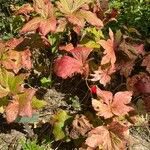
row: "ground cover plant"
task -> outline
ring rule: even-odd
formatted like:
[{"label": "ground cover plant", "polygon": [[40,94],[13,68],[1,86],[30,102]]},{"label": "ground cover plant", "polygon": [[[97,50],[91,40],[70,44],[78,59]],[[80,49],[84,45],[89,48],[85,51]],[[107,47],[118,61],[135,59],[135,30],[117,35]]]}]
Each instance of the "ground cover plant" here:
[{"label": "ground cover plant", "polygon": [[[135,150],[137,143],[141,143],[137,148],[148,150],[150,146],[149,118],[150,108],[150,82],[149,25],[148,25],[150,5],[149,1],[134,0],[134,1],[83,0],[16,0],[0,2],[1,9],[0,38],[0,102],[1,124],[0,130],[2,134],[0,137],[1,149],[45,150],[61,149],[72,150],[70,149],[89,150]],[[6,139],[2,135],[10,137]],[[12,138],[9,142],[6,141]]]}]

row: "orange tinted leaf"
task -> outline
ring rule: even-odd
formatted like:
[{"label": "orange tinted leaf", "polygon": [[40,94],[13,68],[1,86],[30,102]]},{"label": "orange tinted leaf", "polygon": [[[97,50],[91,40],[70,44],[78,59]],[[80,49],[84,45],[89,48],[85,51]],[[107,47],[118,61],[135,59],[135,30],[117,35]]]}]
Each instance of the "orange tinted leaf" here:
[{"label": "orange tinted leaf", "polygon": [[41,22],[45,19],[39,18],[41,17],[38,17],[34,18],[24,25],[20,32],[20,33],[24,33],[34,31],[37,29],[38,29],[40,22]]},{"label": "orange tinted leaf", "polygon": [[76,13],[76,14],[69,15],[67,18],[69,22],[71,22],[73,24],[83,28],[85,24],[84,18],[83,18]]},{"label": "orange tinted leaf", "polygon": [[110,108],[109,103],[106,103],[106,104],[99,101],[100,100],[92,99],[92,105],[94,109],[97,113],[98,116],[101,116],[105,118],[105,119],[110,118],[114,115],[113,114],[111,110],[111,106]]},{"label": "orange tinted leaf", "polygon": [[103,22],[96,16],[97,15],[91,12],[92,11],[80,10],[80,12],[84,19],[89,23],[94,26],[101,27],[103,27]]},{"label": "orange tinted leaf", "polygon": [[92,130],[88,133],[88,138],[86,140],[86,145],[87,145],[92,148],[97,148],[99,145],[100,147],[104,145],[104,143],[107,143],[109,145],[108,147],[110,148],[110,137],[109,132],[106,127],[102,126],[98,126],[100,127],[97,127]]},{"label": "orange tinted leaf", "polygon": [[118,92],[113,96],[111,92],[107,91],[99,90],[101,89],[97,88],[97,94],[99,97],[99,99],[98,100],[94,99],[92,101],[92,105],[97,112],[98,117],[99,116],[103,116],[105,119],[110,118],[115,115],[117,116],[121,116],[126,114],[130,111],[134,109],[132,108],[133,107],[126,105],[129,104],[132,98],[132,92],[128,91],[120,92]]},{"label": "orange tinted leaf", "polygon": [[27,15],[28,14],[34,11],[34,9],[32,8],[30,4],[26,4],[22,5],[16,12],[16,15],[21,14]]},{"label": "orange tinted leaf", "polygon": [[72,43],[70,43],[66,45],[59,46],[59,50],[72,51],[70,50],[74,49],[74,45],[73,47]]},{"label": "orange tinted leaf", "polygon": [[21,51],[9,50],[5,55],[5,59],[1,61],[2,65],[7,69],[13,70],[15,73],[19,73],[17,72],[22,68],[27,69],[31,69],[32,65],[31,60],[31,54],[29,50],[27,49],[28,50]]},{"label": "orange tinted leaf", "polygon": [[114,35],[111,29],[109,29],[109,33],[110,39],[106,40],[108,41],[102,40],[100,40],[99,43],[104,49],[104,55],[102,59],[101,64],[102,65],[106,64],[111,63],[112,67],[116,61],[115,51],[114,36]]},{"label": "orange tinted leaf", "polygon": [[115,72],[115,68],[113,67],[109,67],[105,69],[101,69],[101,66],[98,68],[99,69],[93,72],[95,73],[90,75],[94,78],[90,80],[93,81],[99,81],[102,85],[106,86],[107,83],[110,83],[111,77],[109,76]]},{"label": "orange tinted leaf", "polygon": [[45,18],[45,19],[50,17],[53,16],[53,6],[49,0],[33,0],[33,4],[34,10],[44,18]]},{"label": "orange tinted leaf", "polygon": [[31,102],[34,95],[36,91],[35,89],[26,89],[23,94],[20,94],[13,96],[13,98],[12,102],[9,103],[5,110],[6,114],[6,118],[8,123],[10,123],[14,121],[16,121],[14,120],[18,117],[16,116],[28,117],[32,117],[32,109]]},{"label": "orange tinted leaf", "polygon": [[113,122],[109,125],[107,126],[99,126],[91,130],[88,134],[88,138],[87,138],[85,143],[91,148],[97,149],[96,148],[107,150],[124,150],[126,145],[125,136],[127,132],[125,132],[129,129],[127,127],[122,125],[117,122]]},{"label": "orange tinted leaf", "polygon": [[20,70],[21,66],[21,59],[20,52],[12,50],[9,50],[6,55],[5,54],[6,59],[2,61],[3,66],[7,69],[10,69],[11,71],[11,69],[16,73]]}]

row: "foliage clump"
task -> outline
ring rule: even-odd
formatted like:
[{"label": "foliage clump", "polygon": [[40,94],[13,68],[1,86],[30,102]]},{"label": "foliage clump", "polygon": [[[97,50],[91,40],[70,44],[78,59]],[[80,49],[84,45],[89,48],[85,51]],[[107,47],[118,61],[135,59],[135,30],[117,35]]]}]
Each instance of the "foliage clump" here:
[{"label": "foliage clump", "polygon": [[[6,119],[7,123],[17,122],[22,123],[30,123],[40,127],[45,123],[44,119],[39,121],[40,116],[39,109],[44,108],[49,103],[54,104],[49,102],[50,98],[46,101],[42,100],[42,96],[37,94],[43,90],[47,91],[52,87],[61,91],[61,83],[74,80],[79,86],[71,85],[72,89],[81,91],[76,92],[77,98],[74,99],[72,93],[66,93],[66,98],[63,94],[63,99],[58,101],[66,101],[52,107],[56,107],[51,110],[51,115],[46,122],[51,127],[50,138],[49,140],[53,139],[52,148],[59,142],[67,143],[72,142],[75,148],[91,150],[114,150],[127,149],[129,142],[129,129],[137,125],[142,115],[147,115],[150,111],[150,104],[149,100],[150,96],[150,74],[149,53],[144,44],[149,44],[147,21],[144,20],[145,28],[141,24],[137,24],[148,8],[147,2],[136,0],[132,2],[111,1],[110,3],[106,0],[102,1],[96,0],[59,0],[55,1],[45,0],[34,0],[31,2],[26,2],[22,5],[12,4],[10,9],[13,15],[10,22],[11,28],[4,21],[0,25],[5,31],[0,42],[0,111]],[[29,144],[22,144],[25,150],[28,146],[40,149],[44,147],[37,146],[35,142],[28,141]],[[145,111],[140,111],[138,103],[141,99]],[[148,121],[142,120],[141,124],[148,126]],[[83,101],[81,92],[82,90],[87,101]],[[41,66],[34,62],[43,62]],[[141,40],[143,35],[146,35],[144,41]],[[6,37],[8,31],[12,33]],[[39,81],[35,84],[35,79]],[[67,84],[69,92],[69,84]]]}]

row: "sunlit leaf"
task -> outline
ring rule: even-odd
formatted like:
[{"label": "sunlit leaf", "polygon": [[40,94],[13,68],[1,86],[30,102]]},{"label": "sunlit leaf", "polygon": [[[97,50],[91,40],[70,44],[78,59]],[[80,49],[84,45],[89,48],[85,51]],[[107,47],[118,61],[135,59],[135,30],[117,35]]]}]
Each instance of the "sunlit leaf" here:
[{"label": "sunlit leaf", "polygon": [[70,117],[67,113],[66,111],[62,110],[58,111],[60,112],[56,112],[58,113],[54,115],[53,118],[54,124],[53,129],[53,133],[55,137],[56,142],[57,141],[62,139],[65,138],[65,134],[64,130],[66,119],[67,121]]}]

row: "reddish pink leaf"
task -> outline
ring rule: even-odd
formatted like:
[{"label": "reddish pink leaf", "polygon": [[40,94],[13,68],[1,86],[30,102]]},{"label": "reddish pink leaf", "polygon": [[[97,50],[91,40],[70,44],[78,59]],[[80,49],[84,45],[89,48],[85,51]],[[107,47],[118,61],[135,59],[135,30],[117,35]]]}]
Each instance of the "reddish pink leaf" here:
[{"label": "reddish pink leaf", "polygon": [[56,59],[55,62],[54,67],[54,71],[56,74],[56,75],[65,79],[72,76],[76,73],[78,73],[82,74],[87,75],[89,71],[89,67],[87,62],[86,60],[88,56],[92,50],[92,49],[84,47],[77,47],[79,48],[75,48],[69,52],[74,56],[72,57],[68,56],[64,56]]},{"label": "reddish pink leaf", "polygon": [[24,39],[22,37],[18,39],[14,38],[13,38],[9,40],[5,43],[5,47],[11,49],[11,50],[16,48],[19,44],[23,42]]},{"label": "reddish pink leaf", "polygon": [[132,92],[128,91],[120,92],[118,92],[113,96],[111,92],[107,91],[103,91],[98,88],[97,89],[97,95],[99,96],[99,100],[93,99],[92,101],[92,105],[97,112],[98,117],[99,116],[103,116],[105,119],[110,118],[115,115],[117,116],[121,116],[126,114],[130,111],[134,109],[132,108],[133,107],[126,105],[130,103],[132,96]]},{"label": "reddish pink leaf", "polygon": [[102,40],[100,40],[99,43],[105,50],[104,51],[104,55],[101,62],[101,65],[105,65],[106,64],[111,63],[112,67],[114,65],[116,61],[115,50],[114,35],[111,29],[109,29],[109,33],[110,39],[106,40],[108,41]]},{"label": "reddish pink leaf", "polygon": [[65,79],[68,77],[70,77],[74,75],[75,73],[79,73],[81,74],[83,73],[82,66],[83,65],[82,62],[80,62],[77,60],[71,57],[67,56],[62,56],[64,57],[58,58],[55,60],[54,71],[56,74],[56,75]]},{"label": "reddish pink leaf", "polygon": [[27,49],[25,50],[20,53],[21,55],[22,63],[22,67],[26,69],[31,69],[32,67],[31,57],[31,53],[29,49]]},{"label": "reddish pink leaf", "polygon": [[8,104],[8,105],[5,110],[7,122],[10,123],[14,121],[15,121],[16,117],[17,118],[19,111],[19,103],[17,99],[19,98],[16,96],[12,97],[14,98],[14,100]]},{"label": "reddish pink leaf", "polygon": [[46,19],[40,22],[39,27],[39,32],[43,35],[45,36],[46,35],[50,32],[54,32],[56,29],[56,19],[54,18],[48,18],[50,19]]},{"label": "reddish pink leaf", "polygon": [[145,66],[147,71],[150,73],[150,54],[148,55],[144,58],[144,59],[142,63],[142,66]]}]

